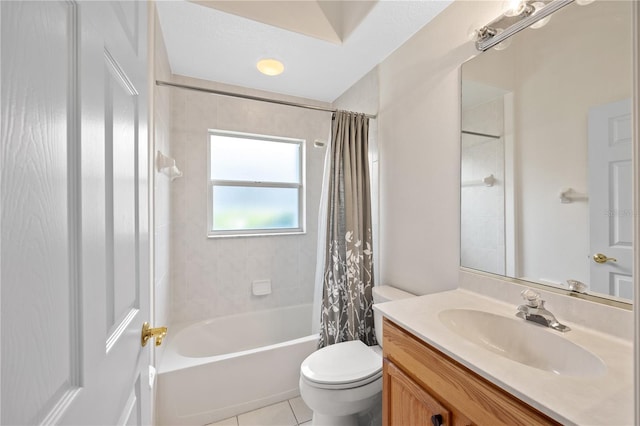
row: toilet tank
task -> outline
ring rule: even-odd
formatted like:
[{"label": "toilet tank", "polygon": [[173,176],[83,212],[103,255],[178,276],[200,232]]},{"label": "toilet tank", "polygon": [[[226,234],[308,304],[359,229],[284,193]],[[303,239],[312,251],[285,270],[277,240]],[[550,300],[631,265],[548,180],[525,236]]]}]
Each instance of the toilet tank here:
[{"label": "toilet tank", "polygon": [[[385,286],[377,286],[372,289],[372,292],[374,304],[414,297],[415,295],[391,286]],[[376,337],[378,345],[382,346],[382,315],[376,311],[374,311],[374,324]]]}]

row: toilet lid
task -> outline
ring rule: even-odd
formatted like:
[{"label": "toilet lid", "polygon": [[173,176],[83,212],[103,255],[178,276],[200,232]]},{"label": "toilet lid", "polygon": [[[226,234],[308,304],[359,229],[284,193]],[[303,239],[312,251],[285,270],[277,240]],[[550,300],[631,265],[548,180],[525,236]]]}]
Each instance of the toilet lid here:
[{"label": "toilet lid", "polygon": [[309,381],[322,384],[342,384],[359,382],[380,374],[382,367],[382,355],[359,341],[342,342],[322,348],[308,356],[301,364],[301,374]]}]

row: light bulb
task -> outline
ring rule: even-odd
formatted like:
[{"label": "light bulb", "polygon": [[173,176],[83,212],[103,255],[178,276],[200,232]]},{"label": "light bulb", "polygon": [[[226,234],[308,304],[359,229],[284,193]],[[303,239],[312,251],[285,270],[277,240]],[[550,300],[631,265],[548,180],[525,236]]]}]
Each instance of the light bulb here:
[{"label": "light bulb", "polygon": [[506,0],[503,4],[503,13],[505,16],[512,17],[520,15],[526,7],[526,1],[522,0]]},{"label": "light bulb", "polygon": [[587,5],[592,3],[596,0],[575,0],[576,3],[581,6]]},{"label": "light bulb", "polygon": [[475,22],[467,29],[467,37],[469,41],[477,41],[479,37],[479,29],[483,27],[483,25],[479,23]]},{"label": "light bulb", "polygon": [[[547,24],[550,21],[551,17],[550,15],[537,21],[529,27],[533,29],[537,29],[541,28]],[[540,1],[536,2],[535,2],[530,6],[533,6],[535,10],[534,14],[538,13],[541,9],[545,7],[544,3]]]}]

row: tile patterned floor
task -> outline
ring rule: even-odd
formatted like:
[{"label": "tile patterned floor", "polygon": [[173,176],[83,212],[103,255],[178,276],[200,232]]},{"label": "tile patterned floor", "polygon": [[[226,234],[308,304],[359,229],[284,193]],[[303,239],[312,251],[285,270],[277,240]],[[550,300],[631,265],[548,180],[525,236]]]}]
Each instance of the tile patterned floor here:
[{"label": "tile patterned floor", "polygon": [[205,426],[303,426],[307,426],[311,425],[312,412],[306,405],[300,396],[292,399],[278,403],[246,413],[210,424]]}]

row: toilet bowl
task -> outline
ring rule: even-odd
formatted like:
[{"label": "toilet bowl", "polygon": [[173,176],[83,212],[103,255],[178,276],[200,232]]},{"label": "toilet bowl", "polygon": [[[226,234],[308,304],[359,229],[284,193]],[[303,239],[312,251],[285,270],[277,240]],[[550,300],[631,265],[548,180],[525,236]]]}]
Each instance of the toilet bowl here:
[{"label": "toilet bowl", "polygon": [[[382,389],[382,350],[381,346],[369,346],[358,340],[335,344],[322,348],[308,356],[301,364],[299,385],[302,399],[313,412],[312,424],[316,426],[351,426],[366,424],[373,418],[380,416]],[[380,286],[373,289],[374,304],[414,296],[410,293],[388,286]],[[382,341],[382,316],[374,312],[376,338],[381,345]]]}]

